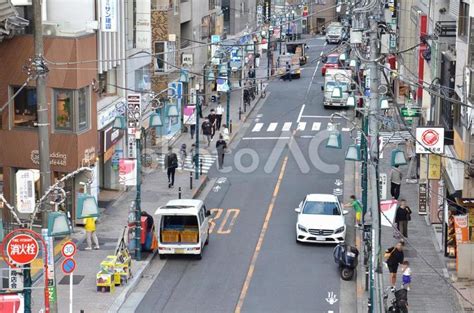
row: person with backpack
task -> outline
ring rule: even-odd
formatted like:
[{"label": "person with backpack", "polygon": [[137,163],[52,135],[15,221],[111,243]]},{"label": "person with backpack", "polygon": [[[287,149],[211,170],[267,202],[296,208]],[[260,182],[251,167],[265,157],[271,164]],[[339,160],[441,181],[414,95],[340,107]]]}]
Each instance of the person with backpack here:
[{"label": "person with backpack", "polygon": [[168,153],[165,158],[165,167],[167,170],[168,183],[168,187],[170,188],[174,186],[175,173],[176,169],[178,166],[178,159],[177,154],[173,152],[173,148],[171,146],[169,147],[168,148]]},{"label": "person with backpack", "polygon": [[392,289],[393,290],[395,290],[396,283],[397,277],[397,273],[399,264],[403,264],[404,258],[403,246],[402,242],[398,242],[395,246],[387,249],[384,254],[384,258],[388,267],[390,275],[390,281]]},{"label": "person with backpack", "polygon": [[407,206],[405,198],[400,201],[400,204],[396,210],[394,223],[395,222],[399,231],[405,238],[408,237],[408,221],[410,221],[412,212],[410,208]]},{"label": "person with backpack", "polygon": [[227,144],[223,137],[221,133],[219,140],[216,143],[216,147],[218,158],[218,168],[221,169],[223,168],[224,157],[225,155],[225,151],[227,148]]},{"label": "person with backpack", "polygon": [[212,139],[211,134],[212,136],[212,126],[207,117],[201,125],[202,133],[206,138],[208,143],[208,147],[210,146]]}]

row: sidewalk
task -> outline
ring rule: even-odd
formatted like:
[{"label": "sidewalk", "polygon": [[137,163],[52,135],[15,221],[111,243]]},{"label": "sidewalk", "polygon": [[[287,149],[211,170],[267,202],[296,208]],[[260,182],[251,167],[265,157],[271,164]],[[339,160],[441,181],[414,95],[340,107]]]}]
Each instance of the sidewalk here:
[{"label": "sidewalk", "polygon": [[[412,282],[408,294],[409,312],[426,312],[453,313],[462,312],[457,296],[453,290],[442,277],[447,277],[446,260],[441,254],[437,245],[433,228],[426,222],[425,215],[418,215],[418,185],[405,183],[407,166],[402,166],[403,180],[399,199],[406,199],[413,213],[408,226],[408,238],[404,249],[405,260],[409,260],[412,271]],[[395,245],[397,241],[393,236],[393,228],[382,226],[382,236],[381,241],[383,250]],[[396,147],[387,146],[384,152],[384,158],[379,160],[379,173],[385,173],[390,177],[390,160],[391,150]],[[359,278],[358,294],[360,311],[361,307],[366,308],[368,293],[364,291],[365,277]],[[390,286],[388,269],[384,265],[383,270],[383,284],[385,289]],[[401,267],[397,277],[397,290],[401,285]],[[390,198],[390,182],[388,182],[387,198]],[[390,294],[388,302],[393,298]],[[361,273],[363,267],[359,269]]]},{"label": "sidewalk", "polygon": [[[117,311],[141,278],[141,274],[149,265],[154,255],[142,255],[142,261],[132,261],[132,272],[134,277],[124,286],[118,286],[113,293],[101,293],[96,291],[95,279],[101,262],[107,255],[113,254],[122,231],[128,220],[129,210],[136,194],[134,189],[127,191],[102,191],[99,196],[99,202],[104,208],[97,224],[97,233],[101,249],[99,250],[86,251],[85,232],[82,227],[77,227],[71,237],[78,247],[78,251],[74,258],[77,264],[74,274],[74,282],[73,299],[74,312],[98,312]],[[178,198],[179,187],[181,187],[182,198],[189,198],[196,197],[205,185],[207,180],[205,173],[212,165],[215,158],[208,159],[206,168],[200,180],[193,179],[193,189],[190,189],[190,172],[192,172],[189,155],[184,169],[177,170],[174,188],[169,189],[165,171],[164,171],[161,157],[167,150],[168,143],[172,145],[177,153],[181,144],[185,143],[189,149],[196,140],[191,140],[189,132],[176,137],[173,142],[164,141],[161,145],[150,147],[153,151],[153,163],[151,167],[143,169],[144,174],[141,197],[142,209],[152,215],[157,207],[164,204],[170,200]],[[232,123],[231,141],[236,135],[246,118],[256,106],[261,94],[258,95],[248,108],[241,121],[239,119],[240,92],[232,92],[230,116]],[[56,262],[56,272],[57,294],[59,312],[68,312],[69,286],[69,277],[61,272],[60,262]],[[33,312],[38,312],[43,306],[42,282],[40,278],[35,285],[36,289],[32,291]],[[200,149],[200,153],[205,157],[215,153],[216,136],[208,151],[204,139],[200,135],[200,146],[205,148]],[[206,116],[217,104],[211,104],[204,108],[203,115]],[[261,77],[267,68],[259,67],[257,74]]]}]

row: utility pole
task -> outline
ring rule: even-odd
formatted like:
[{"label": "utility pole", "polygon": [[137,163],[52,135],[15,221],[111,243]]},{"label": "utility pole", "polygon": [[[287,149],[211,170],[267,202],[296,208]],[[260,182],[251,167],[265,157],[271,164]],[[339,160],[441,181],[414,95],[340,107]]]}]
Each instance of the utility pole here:
[{"label": "utility pole", "polygon": [[379,124],[378,120],[379,108],[379,97],[378,88],[380,85],[380,75],[377,65],[379,56],[378,37],[378,25],[377,18],[380,10],[377,7],[369,18],[370,24],[370,61],[367,66],[370,74],[370,92],[368,118],[369,126],[368,140],[369,148],[369,171],[368,176],[369,182],[370,198],[369,205],[371,209],[372,221],[372,247],[370,275],[370,293],[371,305],[368,312],[382,312],[381,303],[381,291],[383,287],[381,261],[380,263],[381,241],[381,230],[378,185],[378,169],[379,149],[378,136]]},{"label": "utility pole", "polygon": [[[246,112],[246,104],[244,100],[244,91],[246,87],[245,78],[245,69],[244,46],[241,47],[242,52],[241,59],[241,98],[240,96],[241,110],[243,105],[244,108],[244,112]],[[254,55],[254,61],[255,59],[255,53]],[[254,64],[255,66],[255,61]]]},{"label": "utility pole", "polygon": [[[40,175],[40,188],[41,194],[46,194],[51,184],[50,156],[49,141],[49,114],[48,105],[46,97],[46,77],[48,70],[44,62],[44,48],[42,28],[42,0],[33,0],[34,38],[34,51],[35,53],[34,62],[36,77],[37,110],[38,122],[38,144]],[[58,312],[56,290],[56,283],[53,264],[52,273],[42,273],[48,276],[48,287],[50,295],[50,312],[54,313]],[[24,273],[24,286],[26,291],[24,295],[25,299],[25,313],[31,313],[31,290],[32,284],[30,268],[25,268]],[[43,209],[41,218],[43,230],[48,227],[48,211]],[[55,239],[51,239],[53,246]],[[49,254],[53,247],[50,248]]]},{"label": "utility pole", "polygon": [[227,63],[227,81],[228,87],[226,101],[226,123],[227,127],[230,127],[230,106],[231,88],[231,76],[230,59]]},{"label": "utility pole", "polygon": [[[201,106],[202,104],[200,99],[200,95],[198,95],[196,101],[195,118],[196,122],[195,131],[195,144],[194,155],[190,156],[193,158],[195,165],[195,179],[199,179],[200,155],[199,153],[200,145],[200,138],[199,134],[200,130],[200,116],[202,108]],[[205,91],[205,81],[203,87]]]},{"label": "utility pole", "polygon": [[137,129],[136,130],[136,146],[137,154],[136,152],[137,168],[137,184],[136,188],[135,211],[135,220],[136,224],[135,231],[135,258],[137,261],[141,261],[141,185],[142,181],[141,176],[142,175],[141,164],[142,150],[141,139],[142,131],[144,134],[144,128],[142,127]]}]

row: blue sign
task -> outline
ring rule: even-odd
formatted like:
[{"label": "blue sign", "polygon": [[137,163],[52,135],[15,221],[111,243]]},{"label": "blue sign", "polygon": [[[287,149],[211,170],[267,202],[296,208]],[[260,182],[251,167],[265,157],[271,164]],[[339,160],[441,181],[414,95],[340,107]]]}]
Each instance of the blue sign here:
[{"label": "blue sign", "polygon": [[76,262],[71,258],[66,258],[62,263],[61,267],[64,274],[70,274],[74,271],[76,266]]},{"label": "blue sign", "polygon": [[172,82],[168,84],[168,88],[170,88],[168,91],[168,95],[169,97],[181,99],[183,94],[183,86],[182,82]]},{"label": "blue sign", "polygon": [[220,42],[220,35],[212,35],[211,38],[211,43],[216,43]]}]

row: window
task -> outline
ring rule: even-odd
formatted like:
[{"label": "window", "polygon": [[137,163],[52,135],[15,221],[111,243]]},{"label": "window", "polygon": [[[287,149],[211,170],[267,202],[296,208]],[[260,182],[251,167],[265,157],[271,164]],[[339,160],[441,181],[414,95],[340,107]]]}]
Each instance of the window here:
[{"label": "window", "polygon": [[155,62],[155,72],[167,72],[171,71],[176,70],[176,41],[169,41],[167,42],[155,42],[154,46]]},{"label": "window", "polygon": [[202,225],[205,219],[205,210],[203,206],[199,212],[199,216],[201,226]]},{"label": "window", "polygon": [[104,72],[98,75],[98,79],[99,83],[98,84],[98,92],[100,97],[111,96],[113,96],[117,94],[117,86],[116,88],[117,80],[117,72],[116,68],[113,68],[106,72]]},{"label": "window", "polygon": [[470,19],[470,31],[469,35],[468,58],[468,64],[472,67],[474,67],[474,19],[472,16]]},{"label": "window", "polygon": [[58,89],[54,90],[53,108],[54,120],[54,126],[55,130],[81,132],[89,129],[90,123],[90,97],[89,88],[87,87],[78,90]]},{"label": "window", "polygon": [[37,106],[36,87],[26,87],[20,90],[20,87],[12,87],[11,97],[18,92],[14,99],[13,103],[14,107],[13,114],[13,121],[14,127],[36,127],[37,121],[38,121],[37,114]]},{"label": "window", "polygon": [[327,202],[311,201],[307,201],[304,206],[302,214],[306,214],[327,215],[340,215],[341,213],[338,204],[334,202]]},{"label": "window", "polygon": [[468,36],[469,28],[469,4],[467,3],[461,2],[460,7],[459,15],[458,28],[458,35],[461,37],[466,37]]},{"label": "window", "polygon": [[165,42],[155,42],[154,46],[155,64],[155,72],[163,72],[165,71],[164,64],[164,58],[165,46]]},{"label": "window", "polygon": [[216,4],[216,0],[209,0],[209,10],[211,10],[215,9]]}]

